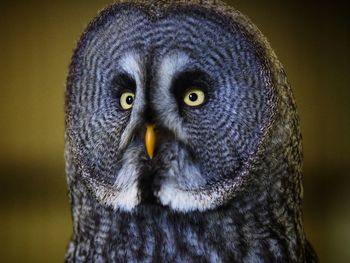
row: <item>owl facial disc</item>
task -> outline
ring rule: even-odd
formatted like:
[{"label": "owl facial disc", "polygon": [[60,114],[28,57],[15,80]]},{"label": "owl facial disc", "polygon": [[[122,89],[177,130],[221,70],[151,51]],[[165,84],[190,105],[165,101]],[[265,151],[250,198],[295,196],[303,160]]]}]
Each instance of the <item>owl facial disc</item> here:
[{"label": "owl facial disc", "polygon": [[216,208],[231,200],[243,187],[250,165],[269,126],[273,104],[269,93],[273,80],[261,47],[237,21],[227,26],[220,14],[207,13],[206,9],[186,7],[169,8],[163,15],[156,18],[140,7],[125,7],[122,11],[113,13],[108,22],[100,19],[84,37],[75,55],[82,59],[77,60],[71,78],[71,95],[68,107],[67,133],[74,157],[80,168],[84,184],[100,202],[117,210],[133,210],[146,199],[155,200],[154,204],[181,212],[193,210],[203,211]]}]

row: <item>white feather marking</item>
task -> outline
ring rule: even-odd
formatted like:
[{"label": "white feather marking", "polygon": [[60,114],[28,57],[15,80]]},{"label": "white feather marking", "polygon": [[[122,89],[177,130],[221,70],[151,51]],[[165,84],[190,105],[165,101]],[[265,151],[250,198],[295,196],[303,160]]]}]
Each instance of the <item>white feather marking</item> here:
[{"label": "white feather marking", "polygon": [[189,59],[187,55],[183,53],[174,53],[167,56],[160,62],[160,66],[158,70],[158,80],[157,84],[159,88],[156,93],[152,99],[156,109],[162,120],[163,124],[173,131],[177,138],[182,140],[186,143],[186,138],[185,133],[183,129],[182,119],[178,113],[176,101],[171,91],[171,86],[174,76],[179,72],[184,69],[187,64],[189,63]]},{"label": "white feather marking", "polygon": [[173,210],[185,212],[197,210],[202,211],[210,209],[215,208],[215,202],[212,201],[216,198],[211,195],[206,195],[205,191],[202,193],[199,191],[184,190],[177,188],[179,186],[173,181],[168,181],[163,183],[157,195],[161,203],[172,208]]},{"label": "white feather marking", "polygon": [[124,155],[122,167],[118,173],[116,181],[112,187],[108,187],[104,185],[98,185],[95,189],[97,197],[104,203],[116,210],[119,209],[125,211],[130,211],[137,206],[140,202],[137,180],[140,172],[139,171],[137,162],[134,161],[138,158],[134,158],[140,154],[140,149],[135,148],[131,148],[126,151]]},{"label": "white feather marking", "polygon": [[196,211],[203,211],[213,209],[220,205],[222,205],[224,201],[222,200],[228,200],[232,194],[234,189],[238,189],[241,185],[243,181],[241,180],[236,180],[222,181],[216,182],[215,187],[210,185],[203,185],[198,187],[188,188],[184,188],[182,184],[176,178],[172,177],[165,177],[161,184],[160,190],[155,194],[163,205],[168,206],[174,210],[182,212]]},{"label": "white feather marking", "polygon": [[135,80],[136,84],[136,94],[129,122],[123,133],[122,133],[118,149],[120,150],[126,147],[132,136],[133,132],[139,121],[138,117],[143,110],[145,106],[145,102],[144,85],[143,87],[144,79],[144,73],[143,66],[144,64],[139,55],[132,52],[125,54],[120,61],[120,67],[131,76]]},{"label": "white feather marking", "polygon": [[124,190],[124,189],[118,194],[118,198],[111,200],[111,205],[115,210],[118,209],[125,211],[130,211],[137,206],[139,202],[138,195],[138,189],[136,184],[134,184],[129,188]]}]

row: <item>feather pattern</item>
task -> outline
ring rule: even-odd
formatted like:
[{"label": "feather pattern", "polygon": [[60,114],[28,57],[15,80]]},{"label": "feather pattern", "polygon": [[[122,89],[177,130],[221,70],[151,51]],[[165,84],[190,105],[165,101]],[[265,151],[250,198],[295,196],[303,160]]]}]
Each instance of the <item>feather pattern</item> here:
[{"label": "feather pattern", "polygon": [[[317,262],[317,258],[304,234],[301,209],[302,193],[301,175],[302,149],[298,116],[292,92],[281,64],[261,32],[242,14],[220,1],[138,1],[117,3],[106,8],[88,25],[75,49],[68,76],[66,94],[66,142],[65,153],[67,178],[73,221],[73,235],[66,254],[66,262]],[[147,156],[143,140],[146,123],[154,123],[157,128],[157,146],[154,158],[150,160]],[[183,93],[192,87],[201,88],[207,98],[200,107],[189,107],[183,103]],[[123,110],[119,104],[120,96],[126,90],[135,94],[132,110]]]}]

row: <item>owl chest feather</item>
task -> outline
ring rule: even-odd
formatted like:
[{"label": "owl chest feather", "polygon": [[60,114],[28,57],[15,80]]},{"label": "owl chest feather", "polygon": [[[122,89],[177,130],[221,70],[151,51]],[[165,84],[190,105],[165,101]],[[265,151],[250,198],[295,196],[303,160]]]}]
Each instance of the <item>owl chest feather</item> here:
[{"label": "owl chest feather", "polygon": [[261,217],[257,214],[239,215],[229,207],[227,211],[214,211],[207,214],[200,213],[180,214],[169,211],[163,208],[144,206],[132,213],[117,213],[104,209],[94,214],[82,212],[79,216],[86,218],[77,226],[77,231],[70,244],[66,258],[67,262],[303,262],[303,243],[297,239],[297,233],[288,237],[281,231],[288,231],[284,228],[272,227],[274,223],[267,217]]}]

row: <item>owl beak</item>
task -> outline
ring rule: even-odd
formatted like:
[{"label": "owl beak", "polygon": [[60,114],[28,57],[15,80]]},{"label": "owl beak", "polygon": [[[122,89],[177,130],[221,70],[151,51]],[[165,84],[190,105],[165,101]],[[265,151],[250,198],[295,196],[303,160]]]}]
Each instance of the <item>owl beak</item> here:
[{"label": "owl beak", "polygon": [[153,155],[155,146],[155,142],[156,138],[154,129],[155,127],[155,125],[153,124],[148,124],[146,125],[145,142],[146,150],[149,157],[151,160],[153,157]]}]

